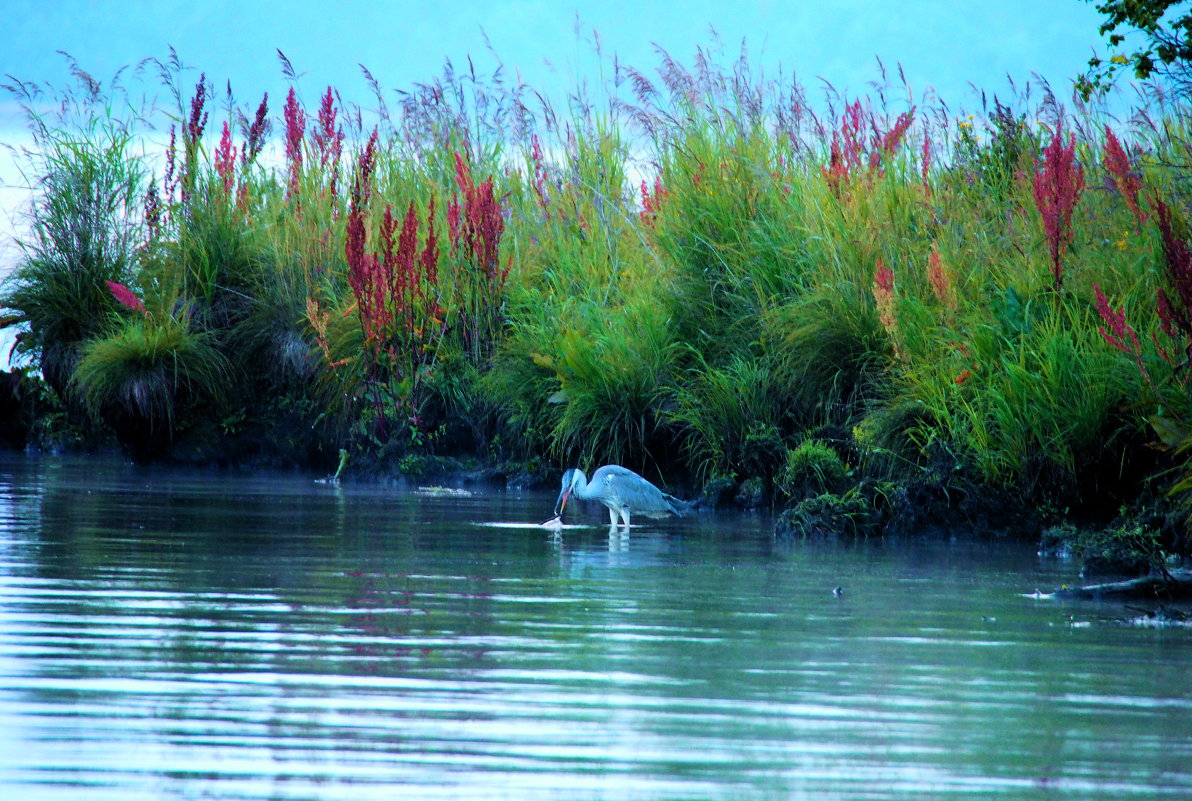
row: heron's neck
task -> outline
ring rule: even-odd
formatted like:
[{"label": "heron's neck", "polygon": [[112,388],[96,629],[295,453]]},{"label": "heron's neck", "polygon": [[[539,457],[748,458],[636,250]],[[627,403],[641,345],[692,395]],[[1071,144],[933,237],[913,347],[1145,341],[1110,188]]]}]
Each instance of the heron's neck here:
[{"label": "heron's neck", "polygon": [[572,484],[574,493],[578,496],[586,499],[590,497],[590,492],[591,488],[587,480],[586,474],[579,470],[573,479]]}]

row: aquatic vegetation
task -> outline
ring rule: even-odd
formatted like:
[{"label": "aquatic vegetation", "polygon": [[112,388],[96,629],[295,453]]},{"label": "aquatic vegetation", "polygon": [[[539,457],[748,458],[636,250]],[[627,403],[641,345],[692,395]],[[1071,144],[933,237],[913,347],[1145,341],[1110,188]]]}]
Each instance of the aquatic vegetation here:
[{"label": "aquatic vegetation", "polygon": [[[1109,127],[1095,105],[1065,107],[1046,85],[1037,102],[1026,87],[965,114],[928,99],[898,101],[881,85],[870,97],[829,96],[816,106],[793,77],[762,77],[744,53],[728,63],[702,49],[689,66],[663,53],[656,74],[615,64],[605,85],[581,88],[560,107],[521,83],[453,68],[392,98],[368,70],[373,110],[351,104],[328,86],[307,110],[293,66],[283,57],[282,70],[294,86],[272,118],[267,96],[242,108],[231,93],[221,102],[204,74],[192,86],[176,56],[155,65],[176,102],[166,140],[142,159],[131,151],[138,122],[116,114],[41,122],[32,168],[43,188],[22,265],[2,295],[23,356],[110,427],[135,414],[183,438],[193,431],[264,432],[281,416],[308,458],[396,468],[467,450],[498,458],[617,462],[702,480],[725,477],[762,486],[762,495],[841,493],[844,465],[870,483],[868,494],[807,502],[808,523],[888,520],[892,491],[870,478],[929,482],[933,497],[947,498],[943,464],[970,483],[1043,505],[1116,504],[1183,461],[1178,434],[1192,423],[1187,357],[1192,351],[1192,267],[1185,216],[1192,200],[1174,165],[1188,162],[1188,111],[1161,95],[1126,128]],[[824,426],[855,435],[856,458],[833,457],[808,434]],[[225,378],[239,388],[233,398],[216,391]]]},{"label": "aquatic vegetation", "polygon": [[881,536],[896,511],[897,501],[891,496],[892,488],[889,484],[862,483],[839,494],[827,492],[802,498],[781,514],[777,524],[777,535],[782,538],[801,539],[839,538],[862,539]]}]

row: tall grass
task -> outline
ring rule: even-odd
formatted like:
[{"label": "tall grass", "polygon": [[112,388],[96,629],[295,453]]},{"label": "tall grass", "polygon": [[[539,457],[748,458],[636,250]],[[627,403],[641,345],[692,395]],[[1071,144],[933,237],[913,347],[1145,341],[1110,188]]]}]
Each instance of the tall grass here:
[{"label": "tall grass", "polygon": [[[142,394],[132,369],[152,353],[190,354],[164,386],[196,386],[225,374],[245,390],[221,403],[189,403],[185,414],[214,416],[224,429],[264,426],[271,416],[292,413],[328,457],[342,447],[384,463],[411,454],[466,450],[584,462],[620,461],[655,473],[773,479],[815,428],[852,432],[907,465],[926,465],[943,452],[989,485],[1039,503],[1078,503],[1094,492],[1087,477],[1136,488],[1137,449],[1147,442],[1161,448],[1192,416],[1187,390],[1192,298],[1187,212],[1188,108],[1160,94],[1145,99],[1130,125],[1112,125],[1095,106],[1066,107],[1045,84],[962,112],[881,83],[868,98],[836,95],[816,107],[794,78],[762,76],[744,51],[731,59],[702,48],[688,66],[662,52],[655,73],[612,63],[600,87],[582,87],[559,105],[505,76],[453,69],[394,96],[366,71],[374,95],[369,113],[327,88],[306,108],[294,66],[282,63],[295,88],[283,102],[215,105],[205,77],[191,89],[176,58],[157,65],[177,104],[163,175],[150,183],[124,126],[46,126],[33,164],[45,187],[25,265],[4,296],[24,327],[22,344],[52,382],[82,389],[105,418],[117,407],[181,428],[176,396]],[[120,312],[103,280],[135,288],[160,326],[176,321],[168,348],[147,322]],[[58,341],[87,354],[86,370],[54,354]],[[101,215],[78,198],[103,196]]]},{"label": "tall grass", "polygon": [[80,394],[98,413],[143,429],[140,434],[148,436],[168,432],[175,424],[176,410],[187,403],[220,403],[228,393],[229,370],[226,358],[210,343],[208,335],[191,332],[189,315],[184,310],[181,314],[161,319],[148,314],[141,318],[132,319],[108,336],[89,341],[71,378]]},{"label": "tall grass", "polygon": [[48,384],[61,395],[68,395],[71,376],[87,340],[105,333],[118,306],[104,282],[128,283],[133,277],[140,222],[140,198],[148,174],[136,151],[135,122],[121,118],[117,100],[123,90],[116,78],[107,89],[71,62],[72,82],[61,93],[64,99],[54,111],[45,111],[47,97],[58,93],[51,87],[17,82],[4,88],[26,111],[34,145],[25,158],[25,177],[36,190],[36,198],[28,213],[29,238],[19,243],[23,253],[0,298],[0,304],[16,314],[8,322],[21,325],[15,352],[36,362]]}]

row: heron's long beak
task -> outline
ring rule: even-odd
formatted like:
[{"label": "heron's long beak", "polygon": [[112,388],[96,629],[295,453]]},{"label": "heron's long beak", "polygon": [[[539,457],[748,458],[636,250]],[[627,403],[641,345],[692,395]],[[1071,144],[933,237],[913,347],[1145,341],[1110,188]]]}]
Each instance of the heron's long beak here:
[{"label": "heron's long beak", "polygon": [[569,487],[562,491],[556,503],[554,514],[560,517],[569,498],[572,489]]}]

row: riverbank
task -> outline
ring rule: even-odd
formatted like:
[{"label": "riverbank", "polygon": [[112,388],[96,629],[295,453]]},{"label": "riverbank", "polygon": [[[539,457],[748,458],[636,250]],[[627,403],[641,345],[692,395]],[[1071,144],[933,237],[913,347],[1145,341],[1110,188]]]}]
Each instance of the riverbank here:
[{"label": "riverbank", "polygon": [[[771,489],[755,478],[740,480],[717,478],[699,485],[680,472],[652,477],[669,491],[696,502],[696,514],[714,514],[719,510],[763,510],[779,513],[772,533],[778,541],[834,540],[969,539],[1037,542],[1040,556],[1078,563],[1081,577],[1091,581],[1160,574],[1187,564],[1192,551],[1183,514],[1168,496],[1142,493],[1113,512],[1102,506],[1099,515],[1089,509],[1041,510],[1010,493],[982,486],[957,463],[940,464],[914,475],[890,473],[874,453],[863,459],[857,442],[838,429],[821,431],[820,448],[803,447],[803,460],[791,460]],[[159,457],[158,463],[234,471],[270,469],[325,470],[328,479],[356,484],[381,484],[413,488],[430,484],[451,487],[554,491],[564,466],[546,459],[502,460],[474,455],[405,455],[396,461],[375,457],[350,458],[345,450],[333,469],[329,461],[306,462],[293,453],[269,457],[274,448],[252,450],[242,441],[222,437],[199,450],[183,435],[171,457]],[[31,407],[0,389],[5,448],[44,452],[76,452],[85,445],[81,438],[68,441],[52,426],[64,416],[45,407]],[[105,445],[89,445],[98,458],[128,455],[109,433]],[[42,397],[29,390],[40,382],[26,377],[23,398]],[[13,375],[0,388],[17,385]]]},{"label": "riverbank", "polygon": [[1189,234],[1187,103],[1154,94],[1122,128],[1094,104],[1066,104],[1052,92],[996,100],[969,113],[875,97],[835,98],[826,111],[810,107],[799,84],[754,78],[745,57],[728,64],[665,62],[658,75],[603,87],[600,102],[530,111],[520,90],[482,77],[415,88],[391,116],[372,115],[326,88],[308,108],[295,90],[286,99],[214,102],[214,84],[164,63],[159,75],[177,104],[162,152],[147,153],[142,120],[84,84],[67,91],[70,116],[31,116],[30,175],[41,177],[24,259],[0,291],[1,324],[19,331],[15,354],[26,377],[12,386],[27,438],[40,448],[115,448],[140,462],[335,469],[342,450],[360,475],[411,476],[461,459],[481,470],[520,464],[526,475],[611,462],[726,503],[784,509],[781,537],[862,537],[961,525],[1033,540],[1047,530],[1103,531],[1149,558],[1187,550],[1182,503],[1192,478],[1185,456],[1192,432],[1192,238]]}]

